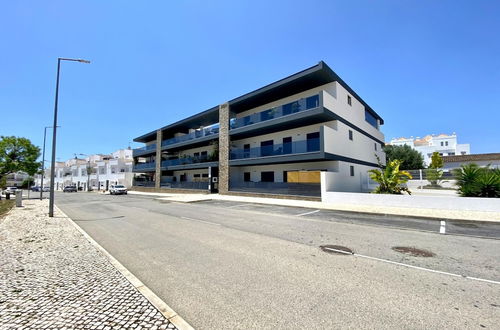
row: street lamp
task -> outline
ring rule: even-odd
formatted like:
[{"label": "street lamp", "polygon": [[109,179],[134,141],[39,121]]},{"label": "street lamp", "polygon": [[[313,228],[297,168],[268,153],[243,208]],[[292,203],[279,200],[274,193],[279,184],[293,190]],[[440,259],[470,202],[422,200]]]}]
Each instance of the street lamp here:
[{"label": "street lamp", "polygon": [[[43,186],[44,172],[45,168],[44,166],[45,162],[45,158],[46,132],[47,128],[52,128],[52,126],[49,126],[44,128],[43,152],[42,161],[42,171],[41,175],[40,194],[40,200],[42,200],[43,194]],[[59,125],[58,127],[60,127]]]},{"label": "street lamp", "polygon": [[[87,192],[91,191],[90,190],[90,168],[91,170],[90,163],[90,155],[85,154],[81,153],[80,153],[77,155],[85,156],[89,157],[88,158],[86,174],[87,174]],[[75,153],[75,159],[76,157],[77,153],[76,155]]]},{"label": "street lamp", "polygon": [[49,212],[49,217],[53,217],[54,209],[54,196],[55,198],[54,187],[55,168],[56,148],[56,141],[57,121],[58,99],[59,80],[60,72],[60,67],[61,61],[71,61],[83,63],[90,63],[90,61],[82,59],[58,58],[57,71],[56,86],[55,99],[54,116],[53,131],[52,148],[51,171],[51,184],[50,189]]}]

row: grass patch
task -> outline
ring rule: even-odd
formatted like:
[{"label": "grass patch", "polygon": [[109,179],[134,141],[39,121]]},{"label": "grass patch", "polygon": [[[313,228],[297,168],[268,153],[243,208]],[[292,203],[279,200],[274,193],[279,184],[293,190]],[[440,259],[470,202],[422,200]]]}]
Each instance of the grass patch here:
[{"label": "grass patch", "polygon": [[14,205],[14,200],[7,200],[3,199],[1,200],[0,201],[0,218],[2,218]]}]

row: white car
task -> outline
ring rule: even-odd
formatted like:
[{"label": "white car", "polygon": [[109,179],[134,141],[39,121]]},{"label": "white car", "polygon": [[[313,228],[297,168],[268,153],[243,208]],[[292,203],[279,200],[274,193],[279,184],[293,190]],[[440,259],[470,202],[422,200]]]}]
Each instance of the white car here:
[{"label": "white car", "polygon": [[11,187],[7,187],[3,192],[5,194],[16,194],[17,188],[18,187],[12,186]]},{"label": "white car", "polygon": [[112,185],[109,190],[111,195],[123,194],[127,194],[127,188],[123,185]]}]

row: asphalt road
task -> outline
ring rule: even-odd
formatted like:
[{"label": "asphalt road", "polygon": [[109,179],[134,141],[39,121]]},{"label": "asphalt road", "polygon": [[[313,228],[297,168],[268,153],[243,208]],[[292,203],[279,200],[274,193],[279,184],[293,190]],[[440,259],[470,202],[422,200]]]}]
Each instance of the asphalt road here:
[{"label": "asphalt road", "polygon": [[[495,239],[439,234],[439,222],[415,218],[374,217],[337,212],[225,202],[177,203],[160,202],[150,197],[134,195],[112,196],[93,193],[57,194],[56,204],[98,242],[193,326],[200,329],[299,328],[494,328],[500,323],[500,284],[481,280],[500,281],[500,240]],[[456,226],[461,234],[498,237],[498,225]],[[324,253],[318,246],[327,244],[348,247],[360,256]],[[434,257],[416,257],[395,251],[393,247],[413,247],[431,252]],[[426,270],[406,267],[389,261],[425,268]],[[478,278],[472,279],[435,272],[444,272]]]}]

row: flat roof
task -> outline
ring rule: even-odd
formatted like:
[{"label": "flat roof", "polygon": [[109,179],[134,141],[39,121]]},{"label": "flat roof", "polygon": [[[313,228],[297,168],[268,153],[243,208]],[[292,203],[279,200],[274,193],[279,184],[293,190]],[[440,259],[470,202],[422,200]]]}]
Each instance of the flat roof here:
[{"label": "flat roof", "polygon": [[[318,64],[253,91],[233,99],[228,102],[232,112],[239,113],[255,107],[275,101],[297,93],[336,81],[348,91],[353,96],[362,103],[365,108],[383,124],[383,119],[356,93],[324,62],[320,61]],[[162,131],[174,129],[177,130],[187,130],[191,128],[196,128],[218,122],[218,105],[207,110],[184,119],[160,128]],[[137,142],[148,142],[156,138],[156,130],[133,139]]]}]

